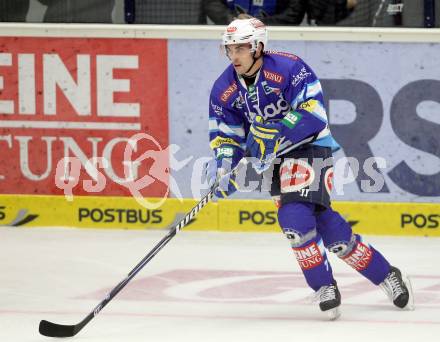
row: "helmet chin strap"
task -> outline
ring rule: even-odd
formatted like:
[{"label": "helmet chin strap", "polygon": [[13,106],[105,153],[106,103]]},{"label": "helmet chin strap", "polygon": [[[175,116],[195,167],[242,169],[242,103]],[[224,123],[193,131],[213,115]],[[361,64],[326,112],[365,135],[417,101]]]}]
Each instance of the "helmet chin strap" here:
[{"label": "helmet chin strap", "polygon": [[254,75],[247,75],[247,74],[253,67],[257,61],[261,58],[262,54],[257,58],[255,58],[256,52],[257,51],[254,51],[252,56],[253,58],[253,62],[246,72],[243,73],[242,76],[249,77]]}]

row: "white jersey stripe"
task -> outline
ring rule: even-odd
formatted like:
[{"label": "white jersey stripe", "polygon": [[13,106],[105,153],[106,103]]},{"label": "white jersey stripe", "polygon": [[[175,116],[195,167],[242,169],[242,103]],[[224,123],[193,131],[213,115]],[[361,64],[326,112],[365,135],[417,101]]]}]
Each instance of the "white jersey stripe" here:
[{"label": "white jersey stripe", "polygon": [[242,138],[246,137],[245,136],[245,132],[243,128],[244,127],[238,126],[226,125],[225,123],[221,122],[219,126],[218,122],[214,119],[210,119],[209,122],[209,130],[210,132],[219,131],[229,136],[233,135]]}]

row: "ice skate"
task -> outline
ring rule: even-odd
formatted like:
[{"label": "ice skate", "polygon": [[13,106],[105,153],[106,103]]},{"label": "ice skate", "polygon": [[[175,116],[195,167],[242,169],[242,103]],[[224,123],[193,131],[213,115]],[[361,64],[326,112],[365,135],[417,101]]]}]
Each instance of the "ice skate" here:
[{"label": "ice skate", "polygon": [[335,281],[333,284],[321,287],[315,294],[315,298],[318,303],[319,301],[319,306],[321,311],[325,312],[330,320],[337,320],[340,316],[340,312],[339,307],[341,303],[341,296]]},{"label": "ice skate", "polygon": [[380,285],[381,289],[382,288],[394,305],[402,309],[414,310],[414,305],[412,287],[409,278],[402,276],[401,272],[398,268],[391,266],[390,271],[386,278]]}]

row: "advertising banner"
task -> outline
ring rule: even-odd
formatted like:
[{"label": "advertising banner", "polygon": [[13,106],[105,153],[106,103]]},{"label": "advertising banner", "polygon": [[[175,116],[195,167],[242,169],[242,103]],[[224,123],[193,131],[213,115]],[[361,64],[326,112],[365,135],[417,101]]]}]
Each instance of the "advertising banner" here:
[{"label": "advertising banner", "polygon": [[[169,229],[175,225],[197,204],[198,200],[168,198],[156,208],[148,209],[138,203],[134,198],[128,197],[98,196],[76,196],[72,202],[61,196],[33,195],[0,195],[0,226],[10,226],[19,228],[46,227],[61,227],[124,229]],[[333,203],[333,208],[341,213],[357,233],[364,234],[402,236],[440,236],[440,211],[437,204],[429,203],[398,203],[350,202],[338,201]],[[276,205],[270,200],[220,200],[208,204],[183,230],[195,230],[231,232],[254,232],[283,233],[278,222]],[[157,198],[145,198],[151,204],[161,201]]]},{"label": "advertising banner", "polygon": [[[335,154],[335,190],[332,198],[339,200],[417,202],[440,202],[440,88],[440,44],[434,43],[347,42],[271,41],[269,36],[268,49],[293,53],[302,58],[315,72],[322,82],[331,132],[343,148]],[[230,62],[225,55],[219,52],[219,41],[209,40],[169,40],[170,102],[171,142],[183,146],[178,158],[193,157],[193,163],[175,175],[185,197],[199,196],[187,181],[198,167],[197,160],[202,156],[212,155],[208,145],[208,124],[209,94],[213,84]],[[233,195],[240,198],[267,198],[267,194],[255,192]]]},{"label": "advertising banner", "polygon": [[[167,40],[154,39],[150,40],[98,38],[60,38],[0,37],[0,171],[0,194],[64,194],[66,188],[75,195],[131,195],[128,185],[146,174],[145,168],[151,168],[151,154],[160,154],[162,171],[145,180],[142,195],[149,196],[161,196],[168,192],[168,176],[164,170],[168,168],[168,147]],[[148,150],[150,155],[141,155]]]},{"label": "advertising banner", "polygon": [[[209,96],[212,85],[230,62],[219,50],[218,40],[49,37],[0,37],[0,226],[61,226],[140,229],[150,228],[165,229],[195,204],[194,198],[200,198],[208,191],[202,175],[204,165],[212,156],[208,139]],[[297,54],[313,69],[321,80],[332,134],[343,148],[334,154],[333,203],[360,233],[394,235],[438,236],[440,220],[438,207],[440,202],[440,72],[438,61],[440,43],[345,42],[287,41],[269,41],[269,49]],[[232,231],[280,231],[275,208],[266,192],[252,191],[233,194],[233,199],[210,204],[187,228]]]},{"label": "advertising banner", "polygon": [[[396,203],[356,202],[337,201],[332,204],[333,208],[339,212],[349,223],[356,233],[376,235],[411,236],[440,236],[440,211],[437,204],[429,203]],[[219,202],[219,231],[249,231],[272,232],[282,232],[277,220],[277,210],[272,201],[260,200],[228,200]]]},{"label": "advertising banner", "polygon": [[[122,229],[167,229],[176,224],[193,208],[197,201],[188,199],[182,200],[169,198],[154,209],[148,209],[141,205],[133,197],[95,196],[75,196],[73,201],[68,201],[62,196],[32,195],[0,195],[0,226],[25,227],[64,227]],[[217,203],[209,203],[197,216],[196,220],[187,225],[184,229],[201,230],[215,230],[218,225],[218,216]],[[161,200],[155,198],[146,198],[150,204],[156,203]]]}]

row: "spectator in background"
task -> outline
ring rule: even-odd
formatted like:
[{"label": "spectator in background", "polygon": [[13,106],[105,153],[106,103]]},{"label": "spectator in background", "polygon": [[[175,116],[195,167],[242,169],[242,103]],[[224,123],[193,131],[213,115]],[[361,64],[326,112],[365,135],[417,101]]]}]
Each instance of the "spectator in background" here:
[{"label": "spectator in background", "polygon": [[348,18],[341,21],[336,24],[341,26],[374,27],[416,27],[420,28],[427,27],[440,27],[440,1],[430,0],[358,0],[358,3],[352,14]]},{"label": "spectator in background", "polygon": [[221,25],[225,25],[240,14],[245,13],[261,19],[266,25],[300,25],[307,14],[307,20],[309,24],[324,25],[333,25],[348,16],[356,4],[357,0],[203,0],[205,11],[208,17],[214,24]]},{"label": "spectator in background", "polygon": [[22,22],[26,21],[26,17],[29,9],[30,0],[0,0],[0,22]]},{"label": "spectator in background", "polygon": [[312,24],[322,26],[329,26],[334,25],[338,22],[349,16],[357,4],[357,0],[299,0],[299,2],[302,2],[306,12],[309,24]]},{"label": "spectator in background", "polygon": [[395,0],[387,6],[387,15],[394,15],[394,22],[395,26],[426,28],[433,27],[440,27],[440,1],[432,0]]},{"label": "spectator in background", "polygon": [[39,0],[41,4],[48,6],[43,19],[44,22],[61,23],[112,23],[112,13],[114,6],[114,0]]},{"label": "spectator in background", "polygon": [[[206,15],[203,11],[202,4],[202,0],[130,0],[130,2],[134,2],[133,15],[128,18],[126,12],[126,21],[129,23],[152,24],[168,24],[172,25],[176,24],[189,25],[206,24]],[[126,10],[127,8],[127,1],[126,3]]]}]

